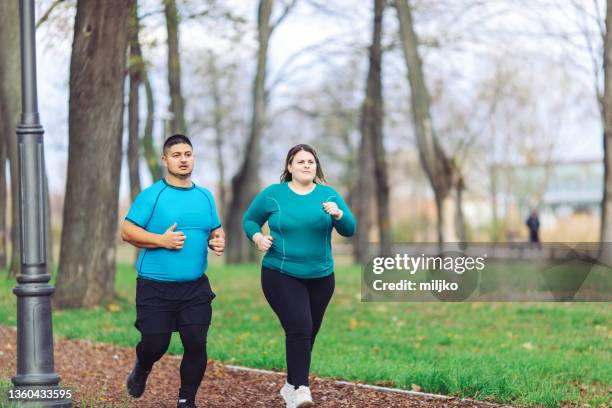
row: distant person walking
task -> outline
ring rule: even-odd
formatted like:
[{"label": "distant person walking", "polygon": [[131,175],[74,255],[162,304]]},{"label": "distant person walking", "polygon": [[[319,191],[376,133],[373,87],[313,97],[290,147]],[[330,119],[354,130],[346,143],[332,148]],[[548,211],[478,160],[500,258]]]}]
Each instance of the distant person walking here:
[{"label": "distant person walking", "polygon": [[140,193],[133,203],[121,227],[121,239],[141,249],[136,267],[138,273],[136,293],[136,328],[141,332],[141,339],[136,348],[136,360],[134,368],[127,380],[127,390],[132,397],[139,398],[145,390],[146,381],[154,363],[162,357],[169,345],[172,333],[178,330],[184,349],[184,353],[180,368],[180,386],[177,408],[194,408],[196,394],[203,378],[207,363],[206,340],[212,314],[211,302],[215,296],[206,275],[208,247],[220,256],[225,248],[224,234],[218,216],[213,196],[208,190],[193,183],[190,178],[194,167],[194,156],[190,140],[185,135],[173,135],[166,140],[163,147],[162,163],[167,170],[167,175]]},{"label": "distant person walking", "polygon": [[[289,149],[280,182],[267,187],[254,198],[243,218],[243,228],[248,238],[252,240],[260,251],[267,252],[262,261],[261,282],[264,295],[278,318],[285,332],[287,380],[280,392],[287,407],[304,408],[313,406],[308,377],[310,368],[312,349],[326,309],[334,291],[334,265],[331,248],[331,234],[334,227],[342,236],[352,236],[356,229],[356,222],[349,208],[339,194],[329,186],[321,184],[326,181],[315,150],[308,145],[301,144]],[[261,228],[267,222],[271,235],[264,235]]]},{"label": "distant person walking", "polygon": [[535,243],[539,245],[540,241],[539,236],[540,221],[539,220],[537,211],[534,208],[531,212],[526,222],[529,232],[529,243]]}]

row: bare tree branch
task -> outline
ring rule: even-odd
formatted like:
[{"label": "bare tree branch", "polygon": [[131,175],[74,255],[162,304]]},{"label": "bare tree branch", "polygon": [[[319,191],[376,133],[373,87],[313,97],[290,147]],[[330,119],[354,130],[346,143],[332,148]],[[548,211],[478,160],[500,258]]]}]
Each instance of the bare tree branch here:
[{"label": "bare tree branch", "polygon": [[600,32],[602,42],[603,42],[605,35],[605,26],[604,19],[601,15],[600,10],[599,0],[593,0],[593,3],[595,11],[595,20],[599,28],[599,34]]},{"label": "bare tree branch", "polygon": [[282,13],[273,24],[270,25],[270,35],[276,28],[287,16],[297,3],[297,0],[290,0],[292,1],[288,4],[286,6]]},{"label": "bare tree branch", "polygon": [[154,10],[143,14],[139,16],[139,20],[142,21],[143,19],[164,13],[164,9],[162,8]]},{"label": "bare tree branch", "polygon": [[302,0],[307,4],[317,11],[317,13],[322,14],[333,17],[336,19],[340,18],[341,19],[350,19],[351,17],[347,15],[346,10],[342,9],[343,11],[335,10],[330,6],[329,2],[324,1],[312,0]]},{"label": "bare tree branch", "polygon": [[576,3],[576,0],[573,0],[572,3],[575,9],[580,15],[581,19],[577,24],[586,45],[589,56],[591,60],[591,68],[594,79],[594,87],[596,95],[600,108],[603,109],[603,91],[600,86],[603,65],[600,57],[603,54],[601,48],[596,49],[592,38],[587,19],[589,16],[583,5]]},{"label": "bare tree branch", "polygon": [[57,6],[63,2],[67,1],[65,0],[54,0],[54,1],[51,5],[47,10],[36,23],[36,29],[38,29],[44,22],[48,20],[49,17],[52,12]]},{"label": "bare tree branch", "polygon": [[[294,53],[288,57],[286,61],[282,63],[280,69],[272,80],[270,85],[267,88],[267,92],[271,92],[278,84],[284,81],[291,75],[295,73],[295,71],[287,71],[299,58],[308,53],[324,47],[327,45],[336,43],[338,41],[334,38],[330,38],[322,42],[311,45],[304,48]],[[307,64],[307,66],[312,66],[312,64]]]}]

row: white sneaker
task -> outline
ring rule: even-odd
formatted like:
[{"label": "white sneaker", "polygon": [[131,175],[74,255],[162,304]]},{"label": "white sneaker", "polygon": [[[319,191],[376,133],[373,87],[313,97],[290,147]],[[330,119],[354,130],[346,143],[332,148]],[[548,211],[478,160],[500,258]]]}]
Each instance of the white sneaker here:
[{"label": "white sneaker", "polygon": [[295,390],[294,386],[286,382],[283,386],[280,391],[280,394],[283,398],[285,402],[286,406],[286,408],[295,408],[294,394]]},{"label": "white sneaker", "polygon": [[299,388],[295,390],[293,395],[295,404],[295,408],[302,408],[313,407],[314,405],[309,387],[304,386],[300,386]]}]

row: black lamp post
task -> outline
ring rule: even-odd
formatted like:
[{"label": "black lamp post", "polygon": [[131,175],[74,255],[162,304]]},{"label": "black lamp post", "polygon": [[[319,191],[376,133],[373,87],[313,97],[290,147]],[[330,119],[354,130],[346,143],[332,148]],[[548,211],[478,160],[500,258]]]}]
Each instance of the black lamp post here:
[{"label": "black lamp post", "polygon": [[11,379],[14,386],[13,394],[21,400],[24,396],[37,401],[25,402],[22,406],[63,407],[72,407],[71,402],[64,390],[59,389],[60,376],[54,372],[53,341],[50,297],[55,289],[49,284],[50,276],[47,270],[45,246],[45,210],[43,188],[44,166],[43,129],[39,122],[36,80],[35,14],[34,0],[20,0],[21,67],[22,87],[22,112],[20,124],[17,129],[20,178],[21,271],[17,276],[18,285],[12,291],[17,297],[17,374]]}]

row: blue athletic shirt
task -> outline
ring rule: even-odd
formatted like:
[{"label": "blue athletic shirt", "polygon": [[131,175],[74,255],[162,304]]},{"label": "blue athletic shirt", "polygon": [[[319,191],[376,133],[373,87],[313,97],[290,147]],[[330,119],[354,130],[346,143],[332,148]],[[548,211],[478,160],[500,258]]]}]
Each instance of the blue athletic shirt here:
[{"label": "blue athletic shirt", "polygon": [[153,280],[179,282],[196,280],[204,274],[207,268],[208,238],[211,231],[221,226],[212,194],[206,189],[194,184],[187,188],[172,186],[162,179],[141,192],[134,201],[125,219],[130,222],[152,233],[162,234],[176,222],[175,231],[184,233],[186,238],[182,249],[151,248],[144,248],[140,251],[136,266],[139,277]]}]

